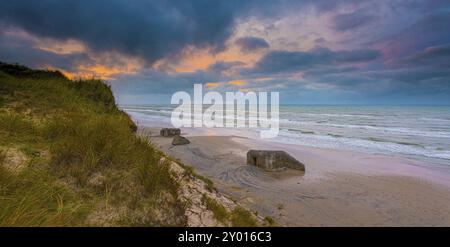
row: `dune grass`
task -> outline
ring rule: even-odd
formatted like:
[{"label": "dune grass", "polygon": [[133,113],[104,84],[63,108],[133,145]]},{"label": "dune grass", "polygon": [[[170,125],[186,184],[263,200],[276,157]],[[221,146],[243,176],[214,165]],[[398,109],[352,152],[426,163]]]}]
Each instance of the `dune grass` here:
[{"label": "dune grass", "polygon": [[233,226],[238,227],[254,227],[258,226],[256,221],[249,211],[241,207],[236,207],[231,213],[231,221]]},{"label": "dune grass", "polygon": [[205,195],[202,196],[202,201],[206,208],[213,213],[214,218],[219,222],[225,225],[230,225],[234,227],[255,227],[259,225],[253,215],[247,210],[239,206],[230,212],[222,205],[215,200]]},{"label": "dune grass", "polygon": [[0,150],[0,165],[3,165],[5,161],[6,157],[6,152],[4,150]]},{"label": "dune grass", "polygon": [[192,177],[200,180],[204,182],[205,184],[205,189],[206,189],[210,192],[217,191],[217,189],[214,185],[214,184],[212,180],[197,173],[195,171],[193,167],[184,164],[180,161],[176,161],[177,163],[181,165],[184,170],[185,176]]},{"label": "dune grass", "polygon": [[224,223],[222,224],[227,224],[228,221],[230,216],[229,217],[229,213],[224,206],[218,203],[218,202],[211,198],[205,195],[202,196],[202,201],[206,208],[212,212],[215,219],[219,222]]},{"label": "dune grass", "polygon": [[56,184],[53,178],[43,171],[29,169],[22,173],[16,174],[10,172],[4,168],[0,166],[0,226],[39,226],[43,225],[62,226],[67,226],[80,224],[79,220],[86,214],[86,205],[79,196]]},{"label": "dune grass", "polygon": [[[160,162],[161,154],[146,140],[135,136],[136,127],[129,117],[117,108],[110,88],[99,79],[73,81],[66,78],[59,72],[32,70],[25,67],[0,63],[0,172],[0,226],[62,226],[87,225],[185,225],[184,208],[178,200],[176,192],[178,184],[172,179],[168,165]],[[8,162],[5,150],[15,150],[16,156],[25,156],[26,163],[20,170],[10,170],[3,163]]]}]

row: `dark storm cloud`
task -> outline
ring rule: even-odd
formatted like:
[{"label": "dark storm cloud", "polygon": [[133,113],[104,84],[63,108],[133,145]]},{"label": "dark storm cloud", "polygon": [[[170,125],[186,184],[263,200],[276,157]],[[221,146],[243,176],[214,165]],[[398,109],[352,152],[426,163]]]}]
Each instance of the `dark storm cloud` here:
[{"label": "dark storm cloud", "polygon": [[[378,1],[346,0],[331,1],[323,0],[251,0],[247,1],[229,0],[166,0],[90,0],[0,0],[0,60],[21,63],[33,67],[54,66],[74,73],[79,65],[118,65],[116,59],[94,61],[98,54],[109,55],[108,51],[118,51],[118,56],[127,55],[144,59],[147,63],[135,73],[114,75],[113,86],[115,93],[142,96],[148,94],[170,94],[179,90],[191,90],[194,83],[218,82],[241,80],[246,81],[245,87],[250,89],[279,90],[285,93],[292,93],[294,102],[299,96],[318,95],[326,101],[326,97],[338,97],[343,91],[358,94],[364,98],[371,96],[405,99],[414,94],[429,95],[427,99],[434,100],[436,95],[450,95],[450,34],[448,27],[450,20],[450,4],[444,0],[382,0]],[[278,20],[297,20],[301,14],[319,18],[312,31],[291,29],[287,30],[275,24],[264,29],[262,34],[249,32],[235,42],[241,49],[249,52],[264,48],[266,53],[252,68],[240,61],[217,61],[206,69],[188,73],[174,73],[171,66],[152,69],[148,65],[162,58],[172,66],[186,54],[180,50],[190,45],[217,51],[224,48],[233,34],[242,35],[236,24],[245,22],[249,18],[271,24]],[[83,42],[89,48],[78,53],[60,54],[40,49],[33,40],[43,41],[42,37],[58,41],[72,39]],[[308,51],[299,51],[300,40],[289,37],[295,32],[309,32],[316,47],[329,47],[334,50],[319,48]],[[5,30],[25,30],[30,38],[6,34]],[[270,37],[271,45],[265,40],[250,35]],[[279,39],[285,39],[286,43],[280,45]],[[327,35],[328,30],[339,35]],[[449,103],[450,96],[441,101]],[[285,50],[272,50],[274,46]]]},{"label": "dark storm cloud", "polygon": [[270,45],[267,42],[267,41],[261,38],[255,37],[242,37],[237,40],[236,43],[244,52],[250,52],[255,51],[260,49],[269,48]]},{"label": "dark storm cloud", "polygon": [[412,52],[416,52],[426,47],[436,46],[450,43],[450,34],[448,24],[450,21],[450,8],[445,9],[445,8],[436,13],[428,14],[420,18],[416,22],[397,33],[384,38],[381,40],[374,41],[373,44],[382,47],[386,51],[386,55],[391,58],[410,55]]},{"label": "dark storm cloud", "polygon": [[120,75],[118,79],[111,82],[113,89],[125,94],[143,95],[152,93],[169,94],[169,95],[181,90],[192,90],[194,84],[199,83],[204,84],[208,82],[221,81],[229,80],[229,78],[225,76],[207,71],[199,71],[188,73],[169,74],[165,72],[152,69],[148,69],[139,74],[133,75]]},{"label": "dark storm cloud", "polygon": [[229,62],[220,61],[213,64],[208,67],[207,71],[214,73],[220,73],[231,70],[232,69],[237,68],[244,65],[244,63],[239,61],[235,61]]},{"label": "dark storm cloud", "polygon": [[261,60],[257,62],[255,66],[252,70],[254,72],[268,72],[272,73],[283,72],[291,72],[293,71],[311,68],[318,65],[343,64],[347,63],[368,62],[380,57],[381,53],[376,50],[364,50],[342,51],[332,51],[325,48],[322,48],[307,52],[293,51],[295,52],[287,51],[273,51],[266,54]]},{"label": "dark storm cloud", "polygon": [[40,68],[48,66],[58,66],[58,68],[69,71],[81,63],[88,64],[94,62],[85,54],[80,53],[72,54],[57,54],[47,51],[34,48],[34,43],[31,41],[18,36],[10,35],[0,31],[0,57],[3,62],[24,64],[31,67]]},{"label": "dark storm cloud", "polygon": [[[52,38],[61,40],[74,39],[82,41],[95,52],[109,51],[113,50],[125,54],[142,58],[150,63],[162,58],[176,56],[179,51],[188,45],[193,45],[199,47],[206,46],[219,50],[225,47],[225,43],[232,33],[237,19],[252,16],[263,18],[270,16],[281,15],[290,9],[297,9],[307,6],[312,6],[321,11],[332,9],[339,4],[323,4],[324,1],[311,1],[280,0],[272,1],[255,0],[241,1],[236,0],[218,1],[201,0],[187,1],[169,0],[165,1],[155,0],[135,0],[131,1],[115,0],[61,0],[23,0],[13,1],[1,0],[0,5],[0,24],[21,28],[35,36]],[[249,37],[240,41],[243,48],[249,50],[269,46],[265,40]]]},{"label": "dark storm cloud", "polygon": [[450,44],[446,44],[442,45],[434,46],[426,48],[424,51],[417,52],[417,53],[402,59],[392,62],[394,66],[432,66],[437,68],[442,67],[450,68]]},{"label": "dark storm cloud", "polygon": [[[394,69],[390,70],[372,71],[365,73],[366,75],[376,79],[390,79],[396,81],[400,81],[410,85],[419,84],[428,81],[435,81],[434,86],[438,85],[443,86],[447,89],[450,85],[450,70],[442,68],[426,67],[416,67],[414,68]],[[428,86],[432,86],[431,84]]]},{"label": "dark storm cloud", "polygon": [[338,89],[353,91],[364,95],[379,96],[390,94],[407,96],[420,92],[424,95],[431,95],[435,93],[444,94],[450,94],[450,70],[443,68],[422,66],[424,67],[409,67],[390,69],[382,69],[370,70],[353,67],[335,68],[330,66],[319,69],[312,69],[305,72],[304,79],[317,84],[329,84]]},{"label": "dark storm cloud", "polygon": [[206,0],[186,1],[170,0],[166,1],[146,0],[125,1],[121,0],[97,0],[93,1],[81,0],[43,0],[39,1],[31,0],[21,0],[17,1],[0,1],[0,22],[19,27],[35,35],[65,40],[71,38],[83,41],[91,48],[97,51],[115,50],[130,55],[141,57],[150,63],[175,53],[187,45],[204,46],[210,46],[219,49],[223,48],[225,42],[231,33],[236,16],[240,11],[244,11],[248,4],[237,1],[212,1]]},{"label": "dark storm cloud", "polygon": [[346,31],[361,27],[367,24],[376,19],[376,17],[372,15],[362,12],[357,11],[349,14],[343,14],[337,15],[334,17],[333,28],[338,31]]}]

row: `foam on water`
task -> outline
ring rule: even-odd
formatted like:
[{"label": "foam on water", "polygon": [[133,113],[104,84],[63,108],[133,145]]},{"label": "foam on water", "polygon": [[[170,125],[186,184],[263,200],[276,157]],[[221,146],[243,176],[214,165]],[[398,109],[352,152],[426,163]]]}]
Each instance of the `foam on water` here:
[{"label": "foam on water", "polygon": [[[351,150],[363,152],[400,156],[428,161],[437,164],[450,166],[450,107],[436,106],[409,107],[403,106],[280,106],[280,135],[271,141],[293,144],[297,144],[325,148]],[[141,106],[123,106],[122,108],[141,124],[148,125],[170,125],[170,118],[173,107],[167,106]],[[246,135],[243,131],[250,132],[249,136],[254,136],[260,129],[239,129],[233,134]],[[234,133],[229,129],[225,130],[215,129],[216,133]]]}]

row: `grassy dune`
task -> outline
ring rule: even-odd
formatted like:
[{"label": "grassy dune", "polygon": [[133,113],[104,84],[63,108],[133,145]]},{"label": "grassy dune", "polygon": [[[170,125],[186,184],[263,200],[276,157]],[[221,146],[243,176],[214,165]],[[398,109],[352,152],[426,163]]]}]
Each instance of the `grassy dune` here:
[{"label": "grassy dune", "polygon": [[[205,184],[204,193],[217,193],[211,180],[196,174],[193,169],[165,155],[153,147],[147,136],[139,137],[136,133],[137,127],[126,114],[117,108],[111,89],[100,80],[70,80],[58,71],[33,70],[23,66],[0,63],[0,226],[184,226],[188,224],[187,208],[192,209],[192,200],[184,198],[180,199],[180,182],[190,183],[184,179],[191,178],[200,180]],[[205,199],[197,206],[199,210],[209,210],[220,224],[234,226],[257,226],[256,218],[248,211],[240,207],[233,210],[226,209],[212,199]],[[182,179],[171,170],[171,162],[175,162],[184,170]]]},{"label": "grassy dune", "polygon": [[75,226],[79,225],[174,226],[185,225],[184,206],[177,198],[178,183],[172,179],[168,165],[159,163],[162,154],[143,138],[136,137],[135,133],[136,127],[127,115],[117,108],[110,88],[101,81],[97,80],[72,81],[63,76],[60,72],[33,70],[20,66],[0,63],[0,226]]}]

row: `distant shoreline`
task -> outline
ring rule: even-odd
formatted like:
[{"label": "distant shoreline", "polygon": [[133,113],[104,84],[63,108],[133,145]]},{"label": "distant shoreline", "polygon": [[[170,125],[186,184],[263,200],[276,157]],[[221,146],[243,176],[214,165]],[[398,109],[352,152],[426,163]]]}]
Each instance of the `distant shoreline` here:
[{"label": "distant shoreline", "polygon": [[[429,166],[450,174],[450,114],[450,108],[446,107],[397,108],[369,107],[314,106],[308,107],[302,106],[280,107],[280,131],[278,136],[270,141],[282,143],[338,150],[346,150],[372,154],[377,154],[418,160],[423,165]],[[173,107],[167,106],[140,106],[123,107],[138,124],[150,126],[171,126],[170,118]],[[213,132],[217,135],[234,135],[246,137],[257,138],[256,134],[260,133],[260,129],[250,128],[215,128],[211,129],[204,129],[204,132]],[[202,130],[192,130],[197,132]]]}]

